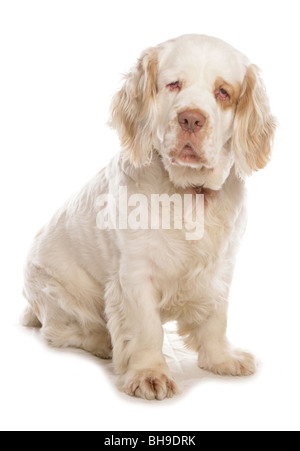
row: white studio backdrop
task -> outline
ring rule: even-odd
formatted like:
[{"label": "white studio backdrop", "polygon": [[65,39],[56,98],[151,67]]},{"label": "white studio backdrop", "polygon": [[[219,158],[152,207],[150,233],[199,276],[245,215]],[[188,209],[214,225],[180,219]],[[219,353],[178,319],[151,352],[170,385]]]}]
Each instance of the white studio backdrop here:
[{"label": "white studio backdrop", "polygon": [[[1,277],[0,326],[1,342],[0,403],[0,429],[13,430],[299,430],[299,319],[300,315],[299,276],[299,168],[300,164],[299,125],[299,2],[270,0],[187,1],[167,0],[150,2],[130,0],[112,2],[67,0],[0,0],[0,115]],[[253,350],[260,362],[258,375],[244,379],[221,378],[205,375],[184,388],[182,395],[169,401],[151,403],[127,397],[117,391],[111,366],[80,351],[50,349],[40,338],[38,332],[23,329],[17,322],[25,304],[22,294],[22,266],[32,237],[64,201],[104,166],[119,149],[118,137],[106,125],[111,97],[119,86],[122,74],[129,70],[144,48],[186,33],[200,33],[220,37],[240,50],[262,69],[273,111],[279,122],[272,164],[249,180],[249,224],[238,259],[230,303],[229,337],[235,345]]]}]

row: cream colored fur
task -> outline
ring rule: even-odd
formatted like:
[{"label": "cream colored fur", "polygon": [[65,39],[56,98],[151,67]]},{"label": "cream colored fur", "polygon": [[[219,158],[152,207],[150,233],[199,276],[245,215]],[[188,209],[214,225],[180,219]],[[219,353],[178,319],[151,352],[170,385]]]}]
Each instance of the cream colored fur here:
[{"label": "cream colored fur", "polygon": [[[270,113],[267,97],[256,67],[251,65],[246,57],[222,41],[205,36],[191,35],[172,40],[146,51],[126,78],[122,88],[113,99],[111,124],[119,133],[123,150],[78,195],[67,202],[35,238],[26,264],[24,293],[30,305],[24,316],[24,325],[40,327],[43,335],[54,346],[73,346],[84,349],[103,358],[113,358],[116,370],[120,376],[120,386],[126,393],[149,399],[170,397],[178,392],[162,352],[164,322],[174,320],[187,346],[197,352],[200,367],[218,374],[249,375],[255,371],[255,360],[250,354],[234,350],[226,339],[227,308],[236,250],[245,229],[245,176],[268,162],[275,123]],[[118,200],[120,186],[127,187],[128,195],[139,193],[150,199],[151,194],[179,194],[203,192],[205,196],[205,229],[203,238],[198,241],[187,241],[183,230],[100,230],[97,226],[97,199],[100,194],[110,193]],[[207,119],[200,133],[185,136],[178,123],[178,113],[186,110],[200,111]],[[181,144],[185,139],[193,141],[194,151],[203,159],[194,163],[180,160]],[[215,81],[221,78],[234,88],[238,101],[220,101],[220,90]],[[178,81],[179,87],[170,84]]]}]

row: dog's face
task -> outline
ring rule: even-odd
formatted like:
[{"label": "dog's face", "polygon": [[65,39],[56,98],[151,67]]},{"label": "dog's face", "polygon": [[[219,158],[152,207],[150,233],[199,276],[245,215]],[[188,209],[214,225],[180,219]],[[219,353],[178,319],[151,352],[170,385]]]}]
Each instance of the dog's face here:
[{"label": "dog's face", "polygon": [[256,67],[250,64],[245,56],[222,41],[205,36],[189,35],[162,44],[145,52],[135,68],[127,77],[122,90],[114,97],[112,113],[112,123],[119,131],[125,154],[136,167],[148,163],[154,150],[159,153],[173,183],[179,186],[203,186],[213,189],[220,189],[234,163],[237,173],[242,176],[265,166],[269,158],[270,146],[276,124],[270,113],[267,97]]}]

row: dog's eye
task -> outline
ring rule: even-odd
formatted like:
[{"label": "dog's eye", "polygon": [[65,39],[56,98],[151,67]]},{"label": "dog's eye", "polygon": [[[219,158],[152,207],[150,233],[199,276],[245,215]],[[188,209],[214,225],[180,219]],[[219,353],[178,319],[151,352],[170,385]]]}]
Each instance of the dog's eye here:
[{"label": "dog's eye", "polygon": [[181,89],[181,85],[179,81],[177,81],[175,82],[169,83],[167,86],[167,88],[171,91],[177,91],[175,90],[179,91]]},{"label": "dog's eye", "polygon": [[221,100],[221,101],[225,101],[230,99],[230,97],[228,93],[225,89],[221,88],[220,88],[217,93],[217,98]]}]

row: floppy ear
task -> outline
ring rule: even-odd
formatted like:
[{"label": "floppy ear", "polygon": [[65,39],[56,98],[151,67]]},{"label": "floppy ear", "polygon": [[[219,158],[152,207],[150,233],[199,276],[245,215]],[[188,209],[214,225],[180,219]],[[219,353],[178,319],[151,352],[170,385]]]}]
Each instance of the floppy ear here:
[{"label": "floppy ear", "polygon": [[271,115],[268,98],[257,66],[251,64],[247,70],[244,80],[239,101],[237,107],[234,125],[234,130],[232,142],[235,156],[235,165],[238,175],[242,177],[265,167],[270,158],[272,142],[276,126],[275,118]]},{"label": "floppy ear", "polygon": [[111,108],[111,116],[110,125],[118,131],[120,137],[124,155],[135,167],[139,167],[150,162],[152,154],[152,140],[155,118],[155,101],[157,90],[157,72],[158,60],[157,49],[151,48],[143,53],[136,66],[125,78],[123,86],[119,92],[113,97]]}]

